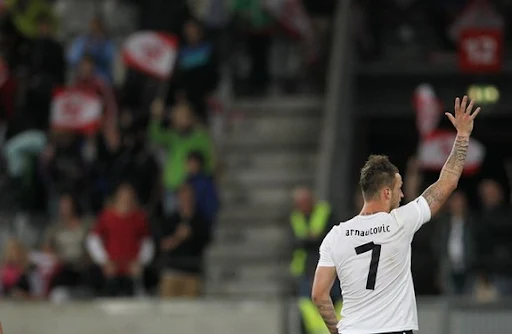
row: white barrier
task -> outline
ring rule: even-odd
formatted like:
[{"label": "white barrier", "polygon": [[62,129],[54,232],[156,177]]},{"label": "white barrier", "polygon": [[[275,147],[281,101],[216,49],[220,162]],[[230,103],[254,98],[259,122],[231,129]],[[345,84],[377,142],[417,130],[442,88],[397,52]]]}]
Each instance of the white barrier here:
[{"label": "white barrier", "polygon": [[45,303],[12,303],[4,301],[0,302],[0,319],[3,324],[5,334],[164,334],[239,334],[278,334],[282,333],[282,313],[278,302],[194,301],[179,301],[171,302],[149,301],[101,301],[63,304],[58,306]]}]

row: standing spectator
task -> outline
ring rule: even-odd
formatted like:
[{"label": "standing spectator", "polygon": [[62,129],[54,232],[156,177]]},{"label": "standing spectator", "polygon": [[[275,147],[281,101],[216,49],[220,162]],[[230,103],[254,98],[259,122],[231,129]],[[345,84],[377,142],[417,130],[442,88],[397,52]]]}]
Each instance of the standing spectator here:
[{"label": "standing spectator", "polygon": [[197,211],[208,221],[213,224],[215,224],[220,205],[217,189],[212,177],[205,173],[205,163],[203,155],[198,152],[192,152],[188,155],[186,167],[187,166],[188,177],[187,181],[192,187],[194,191]]},{"label": "standing spectator", "polygon": [[186,181],[187,174],[186,167],[186,160],[189,153],[195,151],[199,152],[204,156],[205,162],[205,173],[211,173],[213,169],[213,150],[211,138],[206,130],[197,125],[189,104],[181,103],[174,107],[171,115],[172,121],[172,128],[166,130],[162,128],[162,118],[164,110],[163,102],[157,99],[152,106],[152,119],[149,125],[149,131],[150,139],[155,143],[164,146],[167,151],[167,159],[165,163],[163,174],[166,197],[164,201],[164,208],[166,213],[170,214],[174,207],[173,192],[182,184]]},{"label": "standing spectator", "polygon": [[38,19],[38,33],[32,44],[30,55],[30,68],[32,75],[36,78],[43,76],[49,76],[52,82],[56,84],[63,84],[65,80],[65,75],[66,67],[64,55],[64,50],[61,44],[54,38],[51,25],[52,23],[51,18],[47,15],[41,15]]},{"label": "standing spectator", "polygon": [[202,262],[204,249],[210,237],[209,224],[196,210],[193,189],[188,185],[184,185],[179,188],[178,193],[179,203],[176,212],[167,220],[161,225],[161,235],[160,248],[162,252],[163,262],[163,269],[160,286],[160,293],[162,297],[194,297],[199,295],[200,291],[200,276],[202,269]]},{"label": "standing spectator", "polygon": [[50,292],[53,288],[64,287],[76,287],[84,282],[86,264],[85,241],[87,234],[87,227],[78,215],[74,201],[70,194],[64,194],[60,196],[59,205],[59,215],[56,222],[49,227],[45,234],[43,242],[43,251],[55,257],[59,263],[60,267],[51,280],[49,288]]},{"label": "standing spectator", "polygon": [[76,68],[80,63],[84,56],[89,55],[94,61],[95,67],[95,72],[104,80],[110,83],[112,82],[112,69],[115,52],[113,41],[109,37],[104,24],[100,18],[94,18],[90,23],[90,28],[89,32],[75,39],[72,44],[68,54],[68,60],[71,67]]},{"label": "standing spectator", "polygon": [[95,61],[93,57],[89,55],[85,55],[80,61],[74,81],[72,85],[74,88],[95,94],[101,98],[104,109],[104,118],[107,125],[111,126],[115,126],[118,111],[117,108],[117,103],[114,92],[110,84],[101,77],[95,74]]},{"label": "standing spectator", "polygon": [[65,64],[63,47],[53,38],[52,34],[50,17],[43,15],[37,19],[39,28],[37,37],[32,42],[29,61],[29,67],[30,79],[23,109],[23,118],[31,119],[33,124],[39,129],[46,131],[48,127],[51,100],[54,89],[64,83],[66,66]]},{"label": "standing spectator", "polygon": [[191,19],[185,23],[183,31],[184,37],[184,45],[182,45],[179,52],[175,77],[175,84],[177,89],[184,92],[187,99],[192,105],[200,120],[207,121],[207,107],[206,103],[209,96],[216,87],[219,79],[217,60],[213,44],[209,41],[205,40],[203,28],[198,21]]},{"label": "standing spectator", "polygon": [[479,184],[479,193],[483,208],[481,215],[478,222],[479,248],[478,254],[482,254],[482,259],[480,264],[484,274],[484,280],[491,282],[502,296],[512,296],[512,268],[509,263],[512,263],[512,244],[509,242],[512,235],[512,223],[511,221],[512,213],[505,200],[504,192],[502,186],[494,180],[486,179]]},{"label": "standing spectator", "polygon": [[49,198],[49,211],[52,216],[56,216],[58,209],[58,195],[65,192],[71,192],[80,199],[80,203],[84,200],[88,187],[86,179],[86,174],[85,163],[82,155],[79,138],[75,134],[68,132],[54,132],[50,143],[42,154],[42,172],[46,179]]},{"label": "standing spectator", "polygon": [[438,235],[434,239],[434,246],[439,264],[439,269],[441,288],[444,293],[461,295],[469,292],[471,287],[475,258],[475,240],[474,229],[472,218],[468,211],[468,205],[466,195],[461,191],[456,191],[452,195],[448,202],[448,212],[444,215],[437,219],[438,231]]},{"label": "standing spectator", "polygon": [[90,256],[97,265],[101,267],[101,283],[97,283],[107,296],[129,296],[135,294],[136,284],[140,283],[144,267],[151,261],[154,251],[154,246],[150,234],[148,221],[137,205],[135,192],[132,186],[128,184],[121,184],[116,192],[111,207],[106,207],[99,216],[98,220],[87,239],[87,246]]}]

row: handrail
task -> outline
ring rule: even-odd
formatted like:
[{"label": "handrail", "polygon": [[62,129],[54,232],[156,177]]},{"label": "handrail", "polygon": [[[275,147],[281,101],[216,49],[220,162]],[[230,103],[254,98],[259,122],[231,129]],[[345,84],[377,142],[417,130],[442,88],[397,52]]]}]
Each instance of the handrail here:
[{"label": "handrail", "polygon": [[317,167],[316,180],[316,194],[319,199],[326,200],[332,200],[331,192],[331,188],[337,145],[343,145],[337,141],[340,121],[342,114],[340,111],[349,112],[349,110],[343,109],[343,88],[346,84],[348,63],[350,56],[350,52],[347,52],[350,47],[350,21],[351,5],[352,1],[348,0],[341,0],[338,4],[335,19],[331,54],[327,82],[327,87],[326,102],[324,108],[323,130],[320,145],[320,155]]}]

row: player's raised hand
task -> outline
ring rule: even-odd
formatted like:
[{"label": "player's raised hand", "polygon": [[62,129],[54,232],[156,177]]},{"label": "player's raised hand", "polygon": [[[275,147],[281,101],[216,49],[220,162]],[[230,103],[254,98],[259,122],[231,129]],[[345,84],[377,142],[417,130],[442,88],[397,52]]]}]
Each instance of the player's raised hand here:
[{"label": "player's raised hand", "polygon": [[474,120],[480,112],[481,108],[479,106],[473,113],[474,101],[471,100],[468,106],[468,97],[464,96],[461,103],[460,97],[455,99],[454,115],[449,112],[445,113],[460,135],[465,135],[469,136],[473,130]]}]

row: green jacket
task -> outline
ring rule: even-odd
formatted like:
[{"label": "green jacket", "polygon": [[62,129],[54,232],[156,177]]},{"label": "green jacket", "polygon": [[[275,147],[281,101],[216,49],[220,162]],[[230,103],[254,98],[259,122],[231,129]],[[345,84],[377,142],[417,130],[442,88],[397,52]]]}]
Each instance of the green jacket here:
[{"label": "green jacket", "polygon": [[38,17],[41,15],[45,15],[49,16],[51,21],[53,30],[55,31],[57,27],[57,19],[53,12],[52,8],[45,0],[29,0],[27,6],[24,11],[20,11],[17,6],[19,0],[6,0],[5,2],[7,6],[12,12],[13,16],[13,20],[18,30],[26,37],[33,38],[37,35],[38,29]]},{"label": "green jacket", "polygon": [[152,120],[149,125],[149,135],[152,142],[163,146],[168,149],[167,159],[164,168],[164,186],[168,189],[176,190],[179,186],[185,182],[187,177],[186,162],[188,154],[194,151],[202,153],[205,159],[205,168],[207,173],[213,172],[213,147],[208,132],[202,129],[194,129],[190,134],[183,135],[172,129],[166,129],[161,127],[161,122]]}]

